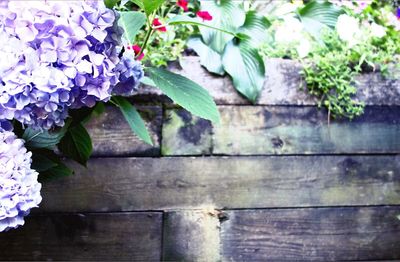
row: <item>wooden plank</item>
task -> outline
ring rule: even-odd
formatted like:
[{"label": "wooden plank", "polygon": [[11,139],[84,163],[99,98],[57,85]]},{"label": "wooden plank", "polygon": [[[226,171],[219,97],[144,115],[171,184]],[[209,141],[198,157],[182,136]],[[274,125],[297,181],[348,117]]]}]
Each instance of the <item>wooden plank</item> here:
[{"label": "wooden plank", "polygon": [[160,156],[160,140],[162,120],[162,110],[160,106],[139,106],[138,109],[146,123],[154,144],[154,146],[149,145],[142,141],[134,134],[126,121],[123,117],[119,109],[110,105],[102,115],[92,118],[90,122],[87,125],[88,131],[92,138],[93,144],[93,156]]},{"label": "wooden plank", "polygon": [[173,110],[167,110],[165,114],[165,118],[162,129],[162,140],[161,151],[162,155],[211,155],[212,139],[212,125],[210,121],[193,116],[187,111],[183,109],[175,109]]},{"label": "wooden plank", "polygon": [[330,261],[400,259],[400,220],[396,218],[400,213],[400,207],[364,207],[360,208],[334,208],[300,209],[256,210],[228,211],[229,220],[221,224],[222,260],[227,261]]},{"label": "wooden plank", "polygon": [[102,158],[90,160],[87,169],[75,165],[76,175],[48,182],[43,185],[43,202],[39,211],[83,212],[88,211],[120,211],[173,209],[210,207],[221,208],[303,207],[307,206],[374,205],[400,204],[400,156],[286,156],[272,157],[196,157],[152,158]]},{"label": "wooden plank", "polygon": [[264,107],[244,106],[240,107],[228,106],[220,106],[221,124],[213,126],[213,154],[238,155],[290,154],[349,154],[400,153],[400,107],[367,107],[364,115],[352,121],[345,120],[341,121],[333,121],[329,124],[327,123],[326,114],[314,107]]},{"label": "wooden plank", "polygon": [[[299,61],[283,59],[268,59],[265,61],[266,71],[266,76],[263,89],[256,104],[259,105],[317,105],[317,100],[309,96],[305,88],[300,88],[305,84],[300,74],[302,67]],[[229,76],[221,77],[209,73],[199,64],[200,58],[195,56],[188,56],[180,59],[180,65],[171,67],[170,69],[189,78],[198,83],[208,90],[215,100],[217,104],[224,105],[246,105],[251,104],[247,100],[240,96],[233,86]],[[400,105],[400,79],[386,79],[378,72],[359,75],[356,79],[358,92],[356,98],[364,102],[368,105]],[[162,97],[161,92],[153,88],[144,88],[135,95],[143,100],[143,97]]]},{"label": "wooden plank", "polygon": [[220,261],[220,234],[218,212],[219,211],[203,209],[205,210],[191,210],[167,212],[165,215],[163,236],[163,261]]},{"label": "wooden plank", "polygon": [[0,260],[44,260],[103,261],[159,261],[161,256],[162,213],[120,213],[98,214],[61,214],[33,215],[28,217],[25,225],[21,228],[0,234]]}]

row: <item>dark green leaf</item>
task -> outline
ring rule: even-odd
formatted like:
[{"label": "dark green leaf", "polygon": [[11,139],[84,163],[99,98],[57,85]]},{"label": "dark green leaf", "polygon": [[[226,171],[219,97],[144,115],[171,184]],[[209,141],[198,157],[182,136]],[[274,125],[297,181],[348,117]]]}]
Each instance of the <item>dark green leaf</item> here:
[{"label": "dark green leaf", "polygon": [[58,147],[63,154],[68,157],[72,159],[85,166],[92,152],[92,142],[90,136],[82,124],[78,124],[74,126],[69,128],[65,135],[59,143]]},{"label": "dark green leaf", "polygon": [[73,174],[73,170],[66,166],[64,163],[60,162],[56,164],[58,165],[40,173],[39,178],[40,183],[41,182],[44,182],[50,180],[58,178],[65,177],[69,176]]},{"label": "dark green leaf", "polygon": [[119,25],[124,29],[124,37],[129,44],[130,44],[134,43],[136,35],[145,24],[146,22],[146,17],[143,13],[139,12],[131,11],[127,11],[129,12],[119,12],[120,16],[120,18],[118,21]]},{"label": "dark green leaf", "polygon": [[73,171],[63,164],[59,156],[54,153],[53,151],[45,149],[42,149],[33,151],[32,160],[32,168],[41,174],[39,176],[39,181],[43,182],[44,181],[56,178],[72,175]]},{"label": "dark green leaf", "polygon": [[239,32],[248,36],[250,38],[246,41],[251,47],[256,48],[258,47],[268,39],[267,29],[269,28],[271,24],[267,18],[261,15],[258,15],[256,11],[249,11],[246,15],[246,19],[244,24],[239,30]]},{"label": "dark green leaf", "polygon": [[112,9],[118,2],[118,0],[104,0],[104,2],[107,8],[108,8]]},{"label": "dark green leaf", "polygon": [[195,37],[191,37],[188,41],[187,45],[195,51],[200,57],[201,65],[202,65],[207,68],[208,71],[214,73],[221,75],[224,75],[225,72],[223,68],[221,55],[203,43],[200,37],[196,36]]},{"label": "dark green leaf", "polygon": [[225,71],[232,77],[235,88],[252,102],[256,101],[262,89],[265,77],[265,67],[262,59],[257,50],[245,43],[243,44],[236,45],[231,41],[226,48],[223,57],[223,63]]},{"label": "dark green leaf", "polygon": [[58,164],[42,154],[38,152],[34,152],[32,155],[32,163],[31,168],[40,173],[48,170],[57,166]]},{"label": "dark green leaf", "polygon": [[160,7],[166,0],[142,0],[144,11],[145,9],[145,13],[149,16],[150,15]]},{"label": "dark green leaf", "polygon": [[117,104],[134,133],[141,139],[147,143],[151,145],[153,145],[151,138],[143,120],[140,115],[130,102],[125,99],[126,98],[120,97],[113,97],[112,100],[115,104]]},{"label": "dark green leaf", "polygon": [[[244,24],[245,20],[245,12],[239,1],[225,0],[216,1],[212,0],[213,1],[201,1],[201,9],[208,11],[212,16],[214,20],[211,21],[206,22],[211,26],[223,29],[232,32],[236,32],[238,28]],[[213,29],[204,27],[200,27],[199,29],[201,33],[203,42],[215,51],[221,54],[225,47],[228,42],[233,39],[233,36]]]},{"label": "dark green leaf", "polygon": [[53,148],[59,143],[66,133],[68,128],[70,124],[69,120],[62,129],[60,129],[56,131],[52,131],[40,130],[30,128],[26,128],[24,132],[22,137],[25,141],[25,145],[28,149],[49,148],[49,149]]},{"label": "dark green leaf", "polygon": [[187,78],[160,68],[148,68],[148,72],[150,73],[150,77],[154,82],[163,92],[175,102],[195,115],[215,122],[219,122],[220,116],[215,103],[209,93],[199,85]]},{"label": "dark green leaf", "polygon": [[344,11],[333,4],[327,1],[319,1],[313,0],[307,4],[302,8],[298,10],[298,15],[300,19],[304,25],[304,27],[309,33],[318,38],[320,33],[322,29],[328,27],[333,28],[336,26],[337,20],[340,15],[344,13]]}]

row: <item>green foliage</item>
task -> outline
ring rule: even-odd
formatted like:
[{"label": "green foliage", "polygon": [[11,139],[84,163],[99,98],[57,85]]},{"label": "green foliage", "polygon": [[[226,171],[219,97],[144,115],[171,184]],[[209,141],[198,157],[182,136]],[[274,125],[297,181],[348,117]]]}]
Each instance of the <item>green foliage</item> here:
[{"label": "green foliage", "polygon": [[147,143],[151,145],[153,145],[151,138],[143,120],[140,115],[137,111],[132,105],[129,101],[122,97],[113,97],[112,100],[120,109],[124,117],[128,123],[134,133],[141,139]]},{"label": "green foliage", "polygon": [[34,129],[29,127],[24,130],[22,137],[25,141],[25,145],[28,150],[41,149],[41,148],[54,149],[57,144],[61,141],[68,129],[70,122],[67,122],[63,128],[57,130],[49,131],[42,130],[38,129]]},{"label": "green foliage", "polygon": [[355,81],[354,76],[360,71],[358,68],[350,67],[350,60],[354,60],[352,51],[344,47],[335,32],[329,32],[324,38],[326,46],[322,46],[314,52],[310,60],[303,61],[304,68],[302,73],[305,79],[309,92],[319,98],[319,104],[326,107],[332,117],[346,117],[351,119],[362,114],[364,105],[360,102],[352,98],[356,94]]},{"label": "green foliage", "polygon": [[232,77],[235,88],[242,94],[252,102],[256,101],[263,86],[265,71],[264,63],[258,51],[258,46],[267,39],[266,29],[271,25],[267,18],[258,14],[253,10],[246,12],[240,2],[224,0],[225,1],[205,1],[201,2],[201,8],[208,11],[213,14],[214,19],[209,24],[229,31],[236,32],[236,36],[204,27],[199,28],[201,36],[195,36],[189,39],[188,46],[195,50],[200,57],[202,65],[209,71],[216,74],[223,75],[227,73]]},{"label": "green foliage", "polygon": [[153,80],[157,87],[161,89],[163,92],[175,102],[193,114],[208,120],[215,122],[219,122],[220,116],[215,103],[209,93],[199,85],[187,78],[160,68],[150,68],[147,70],[150,75],[149,77]]},{"label": "green foliage", "polygon": [[120,18],[118,21],[119,25],[124,29],[124,37],[126,41],[130,44],[134,43],[136,35],[137,35],[141,28],[145,25],[146,21],[146,18],[144,14],[140,12],[130,11],[127,12],[123,11],[119,12],[120,16]]},{"label": "green foliage", "polygon": [[83,125],[79,123],[70,127],[58,145],[59,150],[63,153],[63,155],[68,157],[72,159],[85,166],[92,152],[92,142],[90,136]]}]

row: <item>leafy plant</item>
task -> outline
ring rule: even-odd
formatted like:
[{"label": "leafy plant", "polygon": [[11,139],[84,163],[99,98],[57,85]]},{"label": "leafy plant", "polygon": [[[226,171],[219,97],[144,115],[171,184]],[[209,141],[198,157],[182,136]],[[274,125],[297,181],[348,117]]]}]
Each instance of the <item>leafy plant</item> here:
[{"label": "leafy plant", "polygon": [[213,14],[214,18],[210,23],[211,26],[219,26],[223,29],[230,31],[236,32],[236,36],[228,34],[222,31],[217,31],[204,27],[200,28],[200,35],[190,38],[188,42],[188,46],[195,50],[200,57],[202,65],[209,71],[216,74],[223,75],[227,73],[232,77],[234,85],[238,91],[252,102],[256,101],[262,89],[265,76],[265,69],[263,60],[258,51],[258,46],[267,38],[266,29],[271,25],[267,18],[252,10],[246,12],[242,4],[236,1],[223,0],[219,1],[201,1],[201,9],[206,10]]}]

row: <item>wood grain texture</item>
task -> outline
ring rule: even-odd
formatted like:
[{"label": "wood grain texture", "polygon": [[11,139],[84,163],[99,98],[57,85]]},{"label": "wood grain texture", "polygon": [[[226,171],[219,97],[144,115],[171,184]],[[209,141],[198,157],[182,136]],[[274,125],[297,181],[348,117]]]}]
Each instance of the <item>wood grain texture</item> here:
[{"label": "wood grain texture", "polygon": [[[304,81],[300,74],[302,67],[299,61],[275,58],[265,60],[266,71],[266,75],[263,89],[258,100],[255,104],[260,105],[317,105],[317,100],[309,96],[306,90]],[[188,56],[181,58],[179,66],[171,66],[171,70],[183,75],[198,83],[208,90],[218,105],[247,105],[251,103],[242,97],[235,89],[229,76],[221,77],[209,73],[200,64],[200,58],[195,56]],[[359,75],[356,79],[357,93],[356,98],[364,102],[368,105],[400,105],[400,79],[386,79],[378,72]],[[142,101],[146,97],[158,98],[160,101],[165,100],[158,89],[146,87],[140,90],[136,96]],[[393,72],[395,75],[399,72]]]},{"label": "wood grain texture", "polygon": [[42,191],[44,200],[39,211],[83,212],[88,211],[119,211],[176,209],[209,207],[220,208],[303,207],[307,206],[372,205],[400,204],[400,156],[284,156],[279,157],[217,157],[131,158],[102,158],[90,160],[87,169],[75,165],[76,175],[45,183]]},{"label": "wood grain texture", "polygon": [[40,260],[107,261],[158,261],[161,257],[162,213],[151,212],[153,213],[120,213],[98,214],[58,214],[36,215],[28,217],[24,227],[0,234],[0,260]]},{"label": "wood grain texture", "polygon": [[229,220],[222,223],[221,228],[222,256],[224,261],[340,261],[400,259],[400,221],[396,216],[400,214],[400,207],[365,207],[361,208],[334,208],[300,209],[256,210],[228,211]]},{"label": "wood grain texture", "polygon": [[86,125],[93,142],[93,156],[97,157],[102,156],[160,156],[160,142],[162,119],[162,110],[160,106],[138,106],[138,110],[146,123],[149,132],[154,144],[154,146],[149,145],[139,139],[133,132],[117,107],[113,106],[108,106],[105,111],[101,116],[93,117],[90,122]]},{"label": "wood grain texture", "polygon": [[218,211],[205,209],[203,210],[191,210],[167,212],[165,215],[164,223],[163,260],[166,261],[220,261],[220,225],[218,217]]},{"label": "wood grain texture", "polygon": [[220,106],[221,124],[213,127],[213,154],[240,155],[297,154],[349,154],[400,153],[400,107],[370,107],[366,108],[364,115],[352,121],[345,120],[341,121],[333,121],[328,125],[326,113],[314,107],[266,107],[244,106],[240,107],[228,106]]}]

